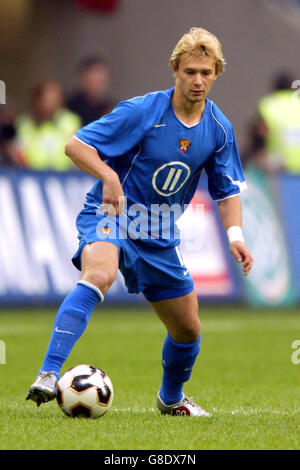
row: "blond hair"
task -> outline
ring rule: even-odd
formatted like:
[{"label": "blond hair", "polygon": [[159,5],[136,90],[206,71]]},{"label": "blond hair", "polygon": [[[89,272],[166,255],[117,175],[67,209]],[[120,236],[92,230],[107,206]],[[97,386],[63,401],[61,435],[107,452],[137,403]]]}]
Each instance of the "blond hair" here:
[{"label": "blond hair", "polygon": [[170,67],[175,71],[178,70],[180,58],[183,54],[187,54],[189,56],[195,56],[199,55],[211,57],[215,59],[216,72],[218,75],[224,72],[226,63],[222,53],[222,47],[217,37],[205,29],[196,27],[192,27],[188,33],[184,34],[175,47],[171,55],[169,63]]}]

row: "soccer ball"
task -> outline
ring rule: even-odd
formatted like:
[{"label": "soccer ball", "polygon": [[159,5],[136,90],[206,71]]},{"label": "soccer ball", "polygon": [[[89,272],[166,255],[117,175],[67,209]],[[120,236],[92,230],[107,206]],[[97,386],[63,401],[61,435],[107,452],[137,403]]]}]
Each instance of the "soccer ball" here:
[{"label": "soccer ball", "polygon": [[79,365],[70,369],[64,373],[57,383],[57,401],[62,411],[68,416],[73,417],[77,417],[81,416],[91,418],[97,418],[104,415],[111,406],[113,399],[113,386],[110,379],[103,370],[89,365]]}]

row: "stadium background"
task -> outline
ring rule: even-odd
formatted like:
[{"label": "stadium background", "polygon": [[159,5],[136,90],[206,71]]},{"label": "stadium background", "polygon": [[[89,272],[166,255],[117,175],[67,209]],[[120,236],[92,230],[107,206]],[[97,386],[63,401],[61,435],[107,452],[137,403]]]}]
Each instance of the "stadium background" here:
[{"label": "stadium background", "polygon": [[[111,89],[117,101],[158,89],[168,88],[174,83],[167,62],[174,43],[191,25],[199,25],[213,31],[222,41],[224,54],[228,64],[226,73],[217,81],[210,97],[217,103],[233,123],[239,144],[243,146],[249,120],[255,112],[258,100],[269,92],[271,80],[278,72],[286,70],[293,74],[295,81],[299,76],[299,31],[296,20],[299,10],[279,9],[280,3],[294,5],[298,2],[282,2],[263,0],[228,0],[224,1],[170,0],[155,3],[144,0],[95,1],[47,0],[1,0],[0,36],[1,78],[5,83],[8,103],[11,99],[20,113],[28,108],[29,91],[37,80],[53,77],[61,83],[67,94],[74,88],[76,81],[76,67],[79,59],[92,54],[104,55],[111,63]],[[245,302],[254,305],[296,305],[300,298],[300,251],[298,239],[300,221],[298,208],[300,176],[279,174],[272,177],[246,169],[249,191],[243,196],[245,236],[256,260],[252,274],[245,281],[228,254],[226,238],[218,220],[216,209],[207,197],[204,177],[196,197],[197,202],[205,204],[204,229],[210,233],[203,243],[189,245],[183,254],[196,282],[199,298],[208,301]],[[0,222],[1,244],[0,303],[4,305],[41,304],[61,301],[79,275],[70,263],[70,256],[76,245],[75,216],[81,206],[86,189],[92,180],[80,173],[60,174],[1,168],[1,215]],[[106,299],[110,302],[143,302],[140,296],[127,296],[120,277]],[[61,203],[53,203],[53,187],[59,195]],[[16,284],[14,268],[17,264],[21,281]],[[59,221],[63,213],[69,222],[63,226]],[[45,218],[43,224],[37,223],[42,212]],[[184,226],[189,229],[192,219],[186,219]],[[76,203],[73,197],[77,190]]]},{"label": "stadium background", "polygon": [[[0,136],[0,413],[0,449],[92,449],[113,450],[146,449],[162,451],[210,449],[299,449],[300,412],[299,401],[300,336],[299,323],[300,275],[300,211],[300,175],[280,172],[271,176],[248,164],[244,167],[249,189],[243,196],[245,237],[256,259],[253,271],[246,282],[228,252],[227,240],[216,213],[216,208],[207,195],[205,177],[201,182],[194,202],[204,204],[204,217],[188,216],[183,225],[186,234],[184,257],[196,281],[202,327],[201,351],[191,378],[183,391],[213,415],[209,420],[191,420],[161,416],[155,407],[155,398],[161,379],[161,349],[166,333],[165,328],[141,297],[126,295],[120,276],[103,303],[96,308],[86,331],[63,366],[62,372],[77,364],[88,363],[103,368],[111,377],[115,391],[114,404],[102,420],[70,420],[63,416],[55,401],[37,408],[25,399],[28,389],[41,365],[59,302],[75,283],[79,275],[69,260],[76,246],[75,218],[92,179],[79,171],[54,172],[4,166],[1,159],[2,143]],[[248,122],[256,112],[258,100],[270,92],[271,82],[278,72],[289,72],[293,80],[299,80],[299,0],[0,0],[0,80],[6,83],[7,104],[16,107],[17,114],[28,111],[32,87],[41,80],[54,77],[69,94],[76,84],[76,66],[83,57],[100,54],[108,58],[111,65],[111,92],[116,101],[153,90],[172,87],[173,79],[167,62],[175,42],[190,26],[201,26],[215,32],[222,42],[228,66],[225,74],[215,83],[211,97],[232,121],[242,153],[248,134]],[[4,105],[0,104],[0,130],[2,121]]]}]

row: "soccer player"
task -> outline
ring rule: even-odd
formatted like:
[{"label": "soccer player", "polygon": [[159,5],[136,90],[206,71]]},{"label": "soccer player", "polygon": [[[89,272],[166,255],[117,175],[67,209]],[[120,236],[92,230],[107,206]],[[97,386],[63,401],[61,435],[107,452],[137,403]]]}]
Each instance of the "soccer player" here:
[{"label": "soccer player", "polygon": [[[94,307],[101,302],[114,280],[119,267],[130,293],[142,292],[166,327],[167,333],[162,350],[163,373],[161,387],[157,396],[157,405],[162,414],[201,416],[210,415],[183,394],[183,385],[190,378],[200,347],[200,324],[197,298],[191,277],[183,263],[178,246],[180,241],[174,222],[178,215],[174,207],[185,207],[194,195],[202,169],[208,174],[208,188],[212,199],[217,201],[221,220],[228,235],[230,252],[243,267],[244,276],[248,274],[254,261],[244,242],[242,230],[242,213],[239,195],[246,187],[232,125],[217,106],[207,96],[214,82],[223,71],[225,63],[220,43],[214,35],[201,28],[192,28],[176,45],[169,61],[175,77],[175,87],[168,90],[154,92],[122,102],[109,114],[79,130],[66,146],[66,153],[80,169],[99,179],[86,196],[84,207],[77,218],[80,245],[72,260],[81,273],[81,280],[64,301],[58,311],[47,352],[38,377],[29,390],[27,398],[35,401],[38,405],[54,398],[60,369],[76,342],[85,330]],[[169,217],[170,224],[166,235],[161,219],[162,208],[172,210],[175,217]]]}]

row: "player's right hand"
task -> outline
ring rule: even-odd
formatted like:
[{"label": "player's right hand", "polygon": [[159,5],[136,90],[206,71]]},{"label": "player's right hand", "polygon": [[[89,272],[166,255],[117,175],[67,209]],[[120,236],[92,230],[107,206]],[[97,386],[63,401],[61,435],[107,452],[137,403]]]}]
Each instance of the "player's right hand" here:
[{"label": "player's right hand", "polygon": [[114,172],[112,172],[107,179],[103,180],[102,207],[104,213],[110,216],[115,216],[120,214],[124,210],[125,204],[125,198],[123,190],[118,175]]}]

